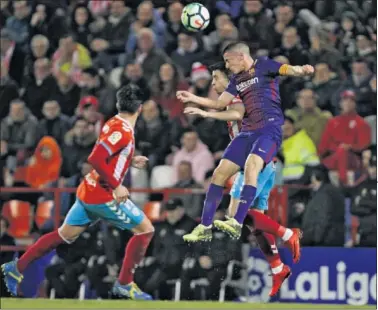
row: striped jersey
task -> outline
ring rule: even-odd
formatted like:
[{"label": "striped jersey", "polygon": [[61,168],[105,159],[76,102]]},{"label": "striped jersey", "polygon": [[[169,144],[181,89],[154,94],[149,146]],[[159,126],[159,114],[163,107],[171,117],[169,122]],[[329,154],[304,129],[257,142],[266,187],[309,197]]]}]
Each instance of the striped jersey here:
[{"label": "striped jersey", "polygon": [[284,120],[281,105],[281,101],[279,93],[279,83],[278,78],[280,67],[283,65],[266,57],[259,57],[254,63],[249,70],[231,76],[229,84],[226,91],[234,96],[239,96],[245,106],[246,111],[245,116],[242,122],[242,127],[241,131],[250,131],[264,128],[273,125],[281,126]]},{"label": "striped jersey", "polygon": [[[134,132],[132,126],[125,120],[118,116],[115,116],[105,123],[100,134],[96,144],[101,144],[108,152],[110,156],[108,160],[109,167],[112,171],[113,178],[122,183],[125,176],[132,161],[134,150]],[[100,175],[93,169],[89,174],[87,174],[79,186],[77,192],[77,197],[85,203],[92,204],[99,204],[108,202],[114,200],[112,190],[105,179],[101,179]]]},{"label": "striped jersey", "polygon": [[[229,134],[231,140],[236,137],[239,133],[241,129],[242,121],[227,121],[228,128]],[[227,109],[231,106],[235,104],[242,104],[242,102],[238,96],[234,98],[233,99],[228,106]]]}]

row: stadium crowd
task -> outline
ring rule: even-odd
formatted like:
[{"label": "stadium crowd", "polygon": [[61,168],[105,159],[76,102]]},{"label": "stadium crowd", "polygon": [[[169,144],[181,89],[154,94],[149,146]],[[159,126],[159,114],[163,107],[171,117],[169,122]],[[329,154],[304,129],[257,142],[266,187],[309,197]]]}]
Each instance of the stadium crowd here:
[{"label": "stadium crowd", "polygon": [[[76,187],[91,168],[87,159],[104,122],[115,114],[115,93],[123,84],[134,83],[144,90],[145,98],[142,113],[136,125],[136,153],[149,157],[148,168],[144,170],[132,169],[126,183],[133,188],[160,187],[204,189],[229,140],[226,122],[183,114],[183,103],[176,98],[176,90],[189,90],[197,95],[215,98],[208,66],[221,59],[221,50],[231,41],[242,40],[249,44],[254,57],[268,56],[282,63],[297,65],[312,64],[315,68],[315,75],[307,80],[280,76],[280,92],[285,119],[283,130],[284,139],[278,160],[277,184],[311,185],[313,189],[290,188],[289,193],[289,224],[304,229],[303,245],[343,246],[345,241],[345,203],[360,222],[359,237],[353,245],[376,246],[376,65],[376,1],[354,0],[346,2],[333,0],[324,1],[304,0],[289,2],[275,0],[223,1],[200,0],[211,12],[211,23],[205,31],[197,33],[185,31],[180,20],[183,6],[190,1],[86,0],[53,0],[13,1],[1,0],[0,27],[1,74],[0,78],[1,160],[0,186],[19,186],[41,189],[52,187]],[[175,195],[165,206],[167,218],[155,226],[157,231],[148,257],[137,273],[141,286],[148,292],[159,292],[160,298],[172,298],[164,286],[167,279],[182,278],[183,298],[197,298],[191,287],[192,279],[206,277],[214,284],[224,277],[228,260],[240,258],[240,245],[219,233],[209,248],[190,248],[183,243],[181,236],[192,230],[201,211],[203,195],[193,195]],[[117,272],[122,257],[121,246],[129,235],[102,224],[93,227],[74,244],[76,252],[60,249],[54,264],[47,269],[46,276],[58,297],[76,297],[82,274],[87,274],[97,295],[107,299],[107,292]],[[41,200],[52,200],[51,194],[0,194],[1,205],[14,198],[25,200],[36,206]],[[142,206],[148,201],[161,199],[157,194],[134,193],[131,198]],[[14,240],[6,232],[9,220],[1,218],[1,244],[13,244]],[[73,194],[65,193],[61,195],[62,215],[66,214],[74,199]],[[216,298],[220,287],[211,287],[205,298]],[[229,256],[219,253],[226,242]],[[42,232],[51,229],[52,221],[44,226]],[[216,215],[224,218],[224,207]],[[1,253],[1,263],[9,257]]]}]

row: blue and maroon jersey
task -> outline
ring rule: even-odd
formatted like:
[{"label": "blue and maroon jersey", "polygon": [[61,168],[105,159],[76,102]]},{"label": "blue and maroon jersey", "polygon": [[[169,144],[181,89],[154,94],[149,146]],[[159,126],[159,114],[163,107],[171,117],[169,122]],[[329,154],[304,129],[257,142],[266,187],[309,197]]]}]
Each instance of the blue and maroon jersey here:
[{"label": "blue and maroon jersey", "polygon": [[284,121],[283,113],[281,107],[281,101],[279,91],[279,82],[278,80],[279,70],[282,64],[265,57],[260,57],[255,62],[253,66],[247,71],[231,76],[229,84],[225,91],[235,96],[239,96],[245,106],[246,111],[245,116],[242,122],[242,132],[260,129],[273,125],[281,126]]}]

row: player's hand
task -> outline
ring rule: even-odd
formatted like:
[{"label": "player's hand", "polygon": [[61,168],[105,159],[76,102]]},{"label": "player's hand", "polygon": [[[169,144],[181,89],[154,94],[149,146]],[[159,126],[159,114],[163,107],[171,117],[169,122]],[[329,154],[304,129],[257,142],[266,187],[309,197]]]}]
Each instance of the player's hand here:
[{"label": "player's hand", "polygon": [[302,67],[304,75],[313,75],[314,73],[314,67],[310,65],[306,65],[302,66]]},{"label": "player's hand", "polygon": [[118,204],[124,202],[128,199],[129,195],[129,192],[125,186],[121,185],[120,185],[115,189],[113,190],[113,194],[114,198]]},{"label": "player's hand", "polygon": [[207,118],[207,112],[198,108],[192,107],[187,107],[184,109],[184,113],[187,114],[194,115],[198,115],[205,118],[206,116]]},{"label": "player's hand", "polygon": [[132,166],[136,168],[141,169],[145,167],[149,159],[147,157],[143,156],[134,156],[132,160]]},{"label": "player's hand", "polygon": [[194,102],[196,96],[193,94],[187,91],[177,91],[176,93],[176,97],[181,101],[184,103]]}]

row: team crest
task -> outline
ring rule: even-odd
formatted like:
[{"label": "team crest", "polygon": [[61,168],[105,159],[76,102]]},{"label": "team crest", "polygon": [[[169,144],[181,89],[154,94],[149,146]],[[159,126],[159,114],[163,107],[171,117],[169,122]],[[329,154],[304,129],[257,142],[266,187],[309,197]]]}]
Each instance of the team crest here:
[{"label": "team crest", "polygon": [[113,145],[114,145],[121,140],[122,136],[122,134],[120,132],[116,131],[114,132],[109,136],[108,141]]}]

